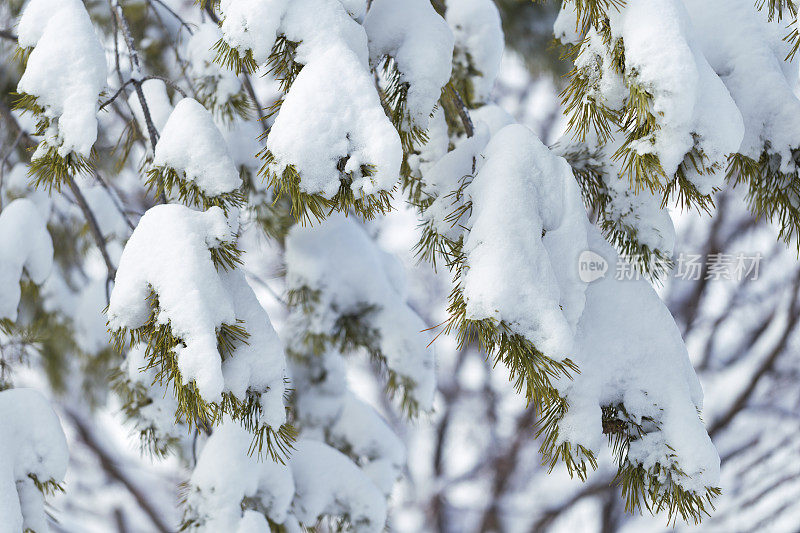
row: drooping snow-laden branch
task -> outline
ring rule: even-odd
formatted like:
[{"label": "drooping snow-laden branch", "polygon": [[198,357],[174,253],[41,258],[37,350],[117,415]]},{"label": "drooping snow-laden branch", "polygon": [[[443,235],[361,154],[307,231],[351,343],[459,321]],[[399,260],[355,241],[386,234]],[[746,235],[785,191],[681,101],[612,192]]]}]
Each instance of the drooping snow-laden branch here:
[{"label": "drooping snow-laden branch", "polygon": [[[753,6],[674,1],[628,2],[577,0],[565,3],[556,34],[574,53],[575,68],[564,101],[574,136],[551,150],[492,101],[491,93],[504,48],[498,11],[491,1],[233,0],[205,1],[191,10],[171,10],[160,27],[179,34],[193,20],[212,19],[190,31],[188,40],[168,39],[177,57],[165,62],[134,39],[147,20],[111,0],[115,66],[120,88],[108,98],[103,40],[83,2],[32,0],[19,20],[20,45],[30,53],[19,86],[19,106],[36,116],[39,142],[31,164],[36,186],[57,191],[68,183],[111,277],[119,260],[107,315],[116,346],[126,359],[115,372],[114,386],[136,431],[154,454],[180,453],[190,432],[206,434],[189,486],[184,527],[195,529],[311,525],[327,517],[369,532],[384,528],[388,495],[406,460],[399,441],[377,412],[349,389],[345,355],[365,355],[380,370],[383,389],[409,416],[432,409],[436,395],[433,336],[413,306],[400,266],[375,243],[373,223],[405,201],[421,223],[419,256],[449,269],[453,279],[444,328],[465,349],[478,349],[493,363],[503,363],[530,408],[519,419],[518,431],[537,422],[545,460],[585,479],[596,466],[602,439],[610,434],[627,511],[662,510],[691,522],[702,517],[719,491],[719,460],[701,421],[702,393],[675,322],[647,281],[583,280],[575,269],[586,250],[614,268],[628,253],[638,269],[656,278],[666,270],[676,240],[666,204],[673,200],[710,210],[712,193],[730,181],[747,183],[755,212],[776,214],[784,237],[792,238],[796,204],[793,192],[796,103],[773,42]],[[254,227],[275,242],[289,315],[279,334],[243,274]],[[110,247],[108,225],[74,177],[117,163],[126,169],[110,177],[125,184],[126,200],[142,215],[130,236],[125,228]],[[45,279],[45,228],[39,246],[5,260],[15,287],[31,291],[9,303],[8,320],[33,304]],[[709,28],[718,10],[734,28],[750,28],[748,45],[767,60],[755,66],[744,60],[743,45],[726,34],[719,54],[694,27]],[[483,520],[488,528],[499,521],[499,501],[509,489],[509,470],[525,441],[521,435],[496,462],[492,503]],[[731,63],[773,88],[765,105],[725,65]],[[17,199],[2,210],[13,226],[37,213],[36,207]],[[128,82],[121,68],[118,34],[122,35],[132,67]],[[168,89],[186,96],[172,80],[182,75],[192,96],[173,101]],[[129,124],[118,99],[132,83]],[[151,206],[141,199],[148,190],[168,205]],[[599,230],[586,217],[586,207],[599,214]],[[106,136],[118,136],[120,150],[109,150]],[[219,449],[225,452],[230,471],[219,467]]]}]

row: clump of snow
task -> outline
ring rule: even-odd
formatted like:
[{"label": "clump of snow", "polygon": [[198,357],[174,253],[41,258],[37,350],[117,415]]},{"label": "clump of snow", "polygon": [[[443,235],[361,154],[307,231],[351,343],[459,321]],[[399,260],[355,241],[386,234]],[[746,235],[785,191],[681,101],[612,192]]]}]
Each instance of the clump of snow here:
[{"label": "clump of snow", "polygon": [[369,38],[370,60],[376,65],[386,57],[392,58],[403,82],[408,84],[408,109],[411,125],[426,129],[431,114],[443,88],[451,77],[454,42],[454,36],[447,24],[436,12],[428,0],[407,0],[401,3],[391,0],[375,0],[365,18],[364,27]]},{"label": "clump of snow", "polygon": [[220,4],[220,10],[223,14],[221,29],[224,40],[230,47],[239,51],[243,54],[248,50],[252,51],[253,56],[257,63],[264,64],[271,52],[278,34],[283,13],[288,5],[290,0],[223,0]]},{"label": "clump of snow", "polygon": [[261,461],[247,454],[252,436],[235,423],[226,422],[214,431],[203,449],[191,478],[187,502],[196,527],[201,531],[257,531],[251,528],[264,525],[265,521],[257,516],[267,517],[276,524],[313,526],[324,516],[348,516],[355,532],[382,532],[386,518],[386,503],[379,490],[361,470],[344,455],[321,442],[303,439],[296,443],[294,452],[286,465],[270,461]]},{"label": "clump of snow", "polygon": [[46,221],[32,201],[22,198],[11,202],[0,211],[0,288],[0,320],[4,319],[17,320],[17,309],[21,295],[20,283],[24,271],[32,282],[40,285],[49,276],[53,262],[53,244],[46,226]]},{"label": "clump of snow", "polygon": [[270,519],[279,524],[285,521],[295,493],[295,485],[289,466],[270,460],[262,460],[248,452],[253,436],[235,422],[227,421],[216,428],[204,447],[190,479],[190,487],[187,497],[187,506],[198,524],[200,530],[209,532],[234,531],[256,520],[251,512],[243,511],[243,500],[247,499]]},{"label": "clump of snow", "polygon": [[554,23],[554,36],[564,44],[579,44],[582,39],[579,17],[577,10],[577,6],[571,2],[563,2],[558,15]]},{"label": "clump of snow", "polygon": [[286,420],[286,414],[283,402],[285,390],[284,381],[286,370],[283,346],[271,324],[269,317],[241,272],[237,271],[221,272],[221,277],[227,289],[229,297],[232,301],[236,318],[249,334],[248,341],[237,346],[233,354],[222,363],[222,371],[225,383],[225,390],[240,398],[244,398],[247,392],[260,392],[261,421],[270,427],[279,428]]},{"label": "clump of snow", "polygon": [[15,199],[21,198],[25,198],[33,202],[37,207],[45,220],[49,219],[54,201],[46,190],[31,188],[28,172],[29,168],[26,163],[20,162],[14,165],[10,171],[6,171],[3,180],[3,189],[0,193],[4,205]]},{"label": "clump of snow", "polygon": [[225,18],[222,27],[223,39],[241,53],[250,49],[259,65],[265,62],[279,34],[297,45],[293,60],[303,67],[286,95],[267,140],[267,149],[274,159],[268,167],[279,176],[288,167],[293,167],[300,177],[299,185],[302,192],[331,198],[337,194],[344,179],[357,197],[391,190],[399,175],[402,153],[399,136],[386,116],[369,69],[367,39],[364,29],[346,9],[363,7],[364,2],[348,3],[346,7],[338,0],[295,0],[291,2],[223,2],[222,8]]},{"label": "clump of snow", "polygon": [[296,396],[296,416],[303,436],[324,439],[328,444],[361,460],[360,466],[387,497],[405,464],[405,452],[403,443],[378,413],[349,390],[347,384],[345,362],[341,354],[334,352],[327,352],[320,356],[311,356],[293,365],[292,380]]},{"label": "clump of snow", "polygon": [[8,389],[0,392],[0,481],[0,533],[16,533],[23,531],[48,532],[48,518],[42,494],[35,486],[32,476],[42,483],[53,481],[59,484],[64,478],[68,461],[68,450],[65,436],[58,418],[45,398],[39,393],[31,389]]},{"label": "clump of snow", "polygon": [[[571,379],[563,377],[553,383],[570,408],[558,424],[558,444],[566,442],[596,451],[603,442],[602,407],[622,405],[633,423],[643,424],[647,434],[633,441],[626,459],[631,466],[678,468],[686,475],[675,474],[672,480],[686,490],[701,493],[718,483],[719,459],[697,413],[702,406],[702,393],[678,330],[667,309],[646,280],[620,280],[612,274],[620,257],[587,218],[570,165],[547,149],[526,127],[510,124],[495,134],[477,158],[483,159],[472,182],[465,185],[464,194],[473,203],[464,242],[464,272],[460,280],[469,320],[490,318],[503,322],[549,357],[558,360],[569,357],[581,371]],[[611,273],[589,284],[579,278],[579,256],[588,249],[605,258]],[[662,238],[661,246],[671,245]]]},{"label": "clump of snow", "polygon": [[99,96],[106,84],[107,65],[104,51],[81,0],[66,0],[55,2],[51,0],[31,0],[22,14],[19,25],[19,45],[24,48],[34,47],[27,62],[25,71],[18,84],[17,91],[37,97],[37,103],[45,108],[45,116],[57,123],[57,132],[52,134],[59,154],[63,157],[73,151],[87,158],[97,137],[97,114]]},{"label": "clump of snow", "polygon": [[494,2],[490,0],[450,0],[447,4],[446,19],[452,30],[455,38],[455,61],[467,68],[471,65],[478,73],[471,77],[473,103],[485,103],[490,95],[499,71],[505,43],[499,12]]},{"label": "clump of snow", "polygon": [[[587,286],[585,309],[579,323],[572,358],[582,372],[571,381],[557,385],[569,402],[571,408],[558,427],[561,441],[581,444],[595,450],[603,443],[600,406],[622,404],[633,421],[640,424],[646,416],[657,425],[642,438],[632,441],[627,460],[648,470],[657,462],[663,467],[677,466],[685,475],[672,479],[686,490],[704,493],[705,488],[717,486],[719,482],[719,457],[697,413],[702,407],[702,390],[691,365],[679,331],[666,307],[646,280],[620,280],[611,274]],[[607,260],[613,269],[618,260],[617,254],[594,227],[587,222],[590,249]]]},{"label": "clump of snow", "polygon": [[[303,68],[285,99],[267,140],[267,147],[275,158],[274,170],[279,173],[292,164],[300,175],[300,186],[303,191],[331,198],[337,193],[341,185],[340,161],[345,160],[344,172],[352,173],[353,181],[350,187],[357,197],[391,189],[398,178],[402,159],[402,150],[399,136],[386,116],[368,71],[348,48],[339,47],[331,49]],[[364,173],[361,165],[371,165],[372,173]]]},{"label": "clump of snow", "polygon": [[[653,147],[667,176],[672,176],[687,154],[695,145],[707,156],[709,164],[724,170],[727,155],[736,151],[741,143],[744,132],[741,114],[725,86],[713,70],[701,51],[683,2],[675,0],[637,0],[627,3],[618,16],[612,16],[612,32],[624,41],[626,74],[634,81],[640,84],[653,95],[653,113],[661,129],[654,134]],[[713,188],[721,186],[724,172],[712,173],[702,176],[690,171],[689,178],[702,194],[709,194]]]},{"label": "clump of snow", "polygon": [[800,104],[794,92],[797,81],[797,63],[783,60],[790,47],[782,41],[783,28],[775,23],[770,24],[758,13],[754,3],[744,0],[687,0],[685,4],[697,29],[698,45],[730,93],[744,119],[744,137],[740,146],[733,150],[757,161],[765,149],[780,156],[780,171],[787,173],[796,170],[792,150],[800,146]]},{"label": "clump of snow", "polygon": [[380,491],[365,473],[340,452],[320,442],[309,440],[299,440],[295,446],[295,451],[289,464],[295,482],[295,497],[292,504],[292,512],[302,524],[310,526],[316,523],[319,518],[326,515],[341,516],[348,516],[354,532],[380,532],[384,530],[387,512],[386,502]]},{"label": "clump of snow", "polygon": [[151,290],[159,296],[159,323],[169,322],[175,335],[181,338],[186,346],[178,349],[178,362],[185,384],[194,379],[203,397],[213,401],[220,400],[224,385],[221,369],[221,357],[217,349],[216,330],[224,324],[236,324],[236,317],[232,302],[212,260],[210,249],[234,240],[235,234],[221,209],[214,207],[205,212],[198,212],[179,205],[159,205],[147,211],[126,245],[121,258],[108,311],[110,329],[124,328],[135,329],[144,325],[152,313],[148,300]]},{"label": "clump of snow", "polygon": [[347,449],[352,454],[365,460],[362,468],[385,496],[389,495],[400,474],[405,462],[405,450],[402,442],[385,421],[373,408],[352,393],[347,393],[342,400],[342,409],[336,422],[330,427],[328,442],[337,449]]},{"label": "clump of snow", "polygon": [[[145,213],[123,251],[108,310],[109,326],[113,331],[122,328],[135,329],[144,325],[152,313],[148,298],[152,290],[158,297],[158,323],[169,323],[175,336],[183,340],[183,345],[174,348],[184,385],[194,380],[202,397],[207,401],[220,401],[223,392],[230,392],[241,399],[247,393],[260,393],[262,421],[275,428],[285,421],[283,401],[285,365],[282,349],[265,311],[261,308],[240,271],[219,271],[213,262],[210,249],[235,240],[235,234],[221,208],[213,207],[205,212],[194,211],[184,206],[174,204],[156,206]],[[234,325],[238,322],[249,334],[249,344],[241,343],[224,363],[218,350],[217,331],[223,324]]]},{"label": "clump of snow", "polygon": [[430,346],[425,324],[406,302],[401,269],[396,268],[396,260],[378,248],[372,240],[356,222],[341,215],[334,215],[316,227],[293,226],[286,241],[287,284],[290,290],[309,289],[320,293],[310,317],[302,314],[303,309],[294,309],[293,314],[300,313],[299,320],[310,320],[309,331],[324,335],[332,334],[337,319],[343,315],[363,313],[362,323],[376,333],[375,347],[385,358],[388,369],[413,383],[410,393],[424,411],[431,408],[435,388],[434,353]]},{"label": "clump of snow", "polygon": [[202,105],[192,98],[185,98],[176,105],[165,125],[156,147],[153,163],[155,167],[166,167],[185,172],[186,179],[192,182],[206,194],[211,197],[233,192],[242,185],[237,169],[228,153],[225,140],[213,120],[213,116]]},{"label": "clump of snow", "polygon": [[[571,168],[564,160],[555,156],[525,126],[511,125],[501,130],[486,147],[484,164],[469,187],[473,207],[470,223],[471,228],[464,245],[467,268],[461,280],[468,318],[475,320],[490,319],[506,322],[512,330],[528,339],[547,356],[559,360],[569,356],[576,323],[583,310],[585,284],[577,278],[578,255],[586,248],[586,231],[580,218],[585,216]],[[526,279],[526,284],[508,284],[510,279]],[[502,181],[503,187],[497,187],[498,180]]]}]

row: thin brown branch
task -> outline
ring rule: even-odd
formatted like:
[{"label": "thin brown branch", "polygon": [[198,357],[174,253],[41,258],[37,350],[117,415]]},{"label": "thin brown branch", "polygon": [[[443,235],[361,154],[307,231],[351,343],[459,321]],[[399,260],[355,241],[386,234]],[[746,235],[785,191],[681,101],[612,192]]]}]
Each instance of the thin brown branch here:
[{"label": "thin brown branch", "polygon": [[2,29],[4,30],[0,30],[0,38],[10,40],[16,43],[18,39],[16,34],[14,34],[12,30]]},{"label": "thin brown branch", "polygon": [[108,253],[105,240],[96,218],[88,204],[80,189],[71,176],[67,176],[67,180],[69,187],[73,194],[77,203],[83,214],[86,220],[97,247],[103,258],[107,271],[106,296],[108,301],[110,297],[109,290],[109,283],[114,280],[116,274],[116,270]]},{"label": "thin brown branch", "polygon": [[[789,318],[780,338],[770,353],[761,363],[751,377],[747,385],[738,395],[726,412],[713,421],[708,432],[712,438],[731,423],[737,414],[745,408],[761,379],[774,365],[780,355],[784,353],[786,347],[797,325],[800,313],[798,300],[796,296],[789,306]],[[800,271],[798,271],[792,290],[792,294],[796,295],[800,289]]]},{"label": "thin brown branch", "polygon": [[66,413],[75,426],[79,437],[97,456],[104,470],[114,479],[120,482],[131,494],[137,502],[142,510],[150,519],[156,530],[162,533],[170,533],[174,530],[161,515],[153,502],[151,502],[146,489],[137,485],[120,466],[110,451],[106,449],[90,425],[83,417],[71,410],[67,410]]}]

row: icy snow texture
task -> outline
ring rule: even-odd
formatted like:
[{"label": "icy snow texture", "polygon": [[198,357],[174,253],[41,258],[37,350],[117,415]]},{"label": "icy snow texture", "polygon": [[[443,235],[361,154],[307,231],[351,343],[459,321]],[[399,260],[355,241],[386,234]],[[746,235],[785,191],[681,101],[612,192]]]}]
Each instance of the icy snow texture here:
[{"label": "icy snow texture", "polygon": [[241,186],[239,174],[227,150],[227,145],[224,138],[215,124],[211,113],[193,98],[184,98],[175,106],[164,128],[156,147],[153,166],[158,167],[163,166],[187,173],[185,178],[192,182],[210,197],[233,192]]},{"label": "icy snow texture", "polygon": [[449,0],[447,4],[446,19],[455,36],[455,60],[466,66],[471,65],[480,73],[470,77],[473,92],[472,96],[475,103],[483,103],[489,98],[499,71],[505,43],[500,16],[496,6],[492,0]]},{"label": "icy snow texture", "polygon": [[247,452],[252,436],[234,423],[226,422],[216,429],[205,445],[191,478],[188,505],[199,518],[200,531],[250,531],[253,526],[263,525],[264,521],[257,518],[252,510],[243,511],[242,502],[246,498],[278,525],[299,522],[311,528],[323,515],[349,515],[355,531],[376,532],[382,531],[386,517],[386,503],[379,490],[361,470],[344,455],[322,443],[309,440],[299,440],[287,466],[249,456]]},{"label": "icy snow texture", "polygon": [[39,393],[31,389],[10,389],[0,392],[0,482],[0,533],[14,533],[31,530],[41,533],[48,531],[48,520],[44,505],[43,497],[29,476],[34,476],[41,482],[52,481],[61,482],[66,472],[68,460],[68,450],[65,436],[58,418],[45,398]]},{"label": "icy snow texture", "polygon": [[19,302],[21,295],[20,282],[24,271],[32,282],[40,285],[49,276],[53,262],[53,244],[46,226],[46,221],[33,202],[27,199],[17,199],[5,206],[0,213],[0,288],[0,320],[5,319],[16,321]]},{"label": "icy snow texture", "polygon": [[97,113],[99,96],[105,86],[107,69],[104,51],[82,2],[78,0],[31,0],[22,14],[19,25],[19,45],[23,48],[34,47],[27,62],[25,71],[18,84],[17,91],[38,97],[37,103],[45,108],[45,116],[56,121],[58,126],[56,144],[59,154],[63,157],[73,151],[87,158],[97,137]]},{"label": "icy snow texture", "polygon": [[[586,249],[586,231],[580,217],[585,218],[583,205],[577,193],[577,187],[570,167],[563,159],[553,156],[531,131],[520,125],[510,125],[494,136],[484,152],[486,160],[468,190],[473,202],[470,231],[464,246],[467,268],[462,281],[468,317],[476,320],[489,318],[506,322],[512,330],[528,339],[547,356],[559,360],[569,356],[575,325],[583,310],[585,284],[578,279],[576,266],[580,252]],[[523,278],[526,283],[508,283]]]},{"label": "icy snow texture", "polygon": [[[261,393],[262,421],[274,428],[285,421],[283,402],[285,365],[282,349],[266,313],[239,272],[218,271],[212,260],[210,249],[236,237],[221,209],[214,207],[205,212],[197,212],[179,204],[155,206],[145,213],[123,251],[108,311],[110,329],[142,327],[150,315],[151,309],[147,299],[152,289],[158,296],[160,323],[170,323],[174,335],[186,344],[175,349],[184,385],[194,380],[202,397],[207,401],[219,401],[223,392],[229,391],[242,400],[246,392]],[[223,324],[234,325],[238,319],[249,334],[249,344],[240,344],[230,358],[223,363],[217,347],[217,331]]]},{"label": "icy snow texture", "polygon": [[329,335],[340,315],[362,312],[371,305],[375,309],[363,317],[363,322],[378,333],[377,347],[385,357],[388,369],[414,382],[415,386],[410,393],[424,411],[431,408],[435,387],[434,352],[428,345],[425,322],[407,305],[402,272],[394,258],[379,249],[371,239],[357,223],[341,215],[333,215],[316,227],[294,226],[290,231],[286,244],[287,284],[290,290],[306,287],[320,292],[320,302],[315,304],[309,327],[312,332]]},{"label": "icy snow texture", "polygon": [[364,21],[364,27],[369,38],[370,59],[375,65],[388,56],[394,60],[402,81],[409,84],[408,93],[408,109],[411,125],[425,129],[443,88],[451,77],[454,42],[454,36],[447,24],[436,12],[428,0],[407,0],[400,2],[393,0],[374,0]]}]

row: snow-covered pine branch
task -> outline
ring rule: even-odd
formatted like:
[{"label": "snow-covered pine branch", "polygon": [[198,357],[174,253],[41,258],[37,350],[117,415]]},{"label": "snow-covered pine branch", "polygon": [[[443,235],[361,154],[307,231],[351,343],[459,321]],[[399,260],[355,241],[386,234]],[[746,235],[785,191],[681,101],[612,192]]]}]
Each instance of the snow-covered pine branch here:
[{"label": "snow-covered pine branch", "polygon": [[0,508],[0,530],[4,533],[17,533],[21,531],[48,531],[48,519],[43,498],[63,489],[62,485],[67,467],[68,450],[65,436],[58,418],[45,398],[35,390],[19,388],[0,392],[0,427],[4,428],[0,436]]},{"label": "snow-covered pine branch", "polygon": [[91,152],[97,137],[97,114],[100,96],[105,87],[107,69],[104,51],[81,0],[33,0],[28,3],[19,23],[19,47],[27,57],[25,72],[19,81],[17,89],[19,96],[16,106],[33,114],[37,120],[36,135],[42,138],[32,158],[30,173],[39,184],[58,189],[69,175],[87,170],[91,165]]},{"label": "snow-covered pine branch", "polygon": [[14,201],[5,206],[0,214],[0,284],[4,288],[0,300],[0,321],[7,320],[14,323],[17,319],[17,311],[21,294],[20,283],[24,281],[23,272],[32,283],[42,284],[50,274],[53,262],[53,244],[41,214],[33,202],[23,198]]},{"label": "snow-covered pine branch", "polygon": [[[562,96],[568,132],[550,149],[500,106],[493,91],[503,55],[503,25],[493,0],[204,0],[193,5],[165,0],[99,2],[29,0],[18,15],[19,72],[6,74],[18,92],[17,113],[0,109],[12,141],[0,151],[0,385],[13,387],[11,367],[26,363],[47,375],[34,383],[78,404],[67,411],[74,421],[106,401],[110,382],[135,435],[155,457],[175,454],[188,473],[181,525],[197,531],[293,531],[323,523],[357,531],[381,531],[392,524],[390,498],[396,481],[408,471],[402,421],[458,397],[457,375],[438,396],[435,352],[480,353],[486,370],[511,379],[521,411],[512,451],[533,440],[535,420],[546,465],[565,464],[570,474],[607,480],[599,449],[607,436],[626,507],[699,522],[720,492],[719,458],[700,417],[704,398],[677,325],[647,280],[580,279],[577,264],[587,250],[611,266],[628,259],[654,281],[668,272],[675,242],[670,206],[712,211],[715,193],[742,183],[754,214],[773,219],[783,240],[794,242],[800,217],[797,167],[800,107],[796,94],[797,7],[794,1],[706,0],[566,0],[554,30],[575,66]],[[63,481],[66,452],[58,424],[41,398],[12,389],[0,393],[0,418],[14,431],[0,436],[7,479],[0,500],[12,530],[47,528],[40,494]],[[408,283],[402,264],[378,244],[391,210],[417,217],[418,276],[432,265],[453,276],[444,294]],[[741,409],[737,400],[714,419],[711,432],[722,431]],[[107,324],[118,353],[108,349],[101,310],[107,303]],[[30,405],[30,420],[16,416],[14,403]],[[32,183],[21,177],[28,161]]]}]

